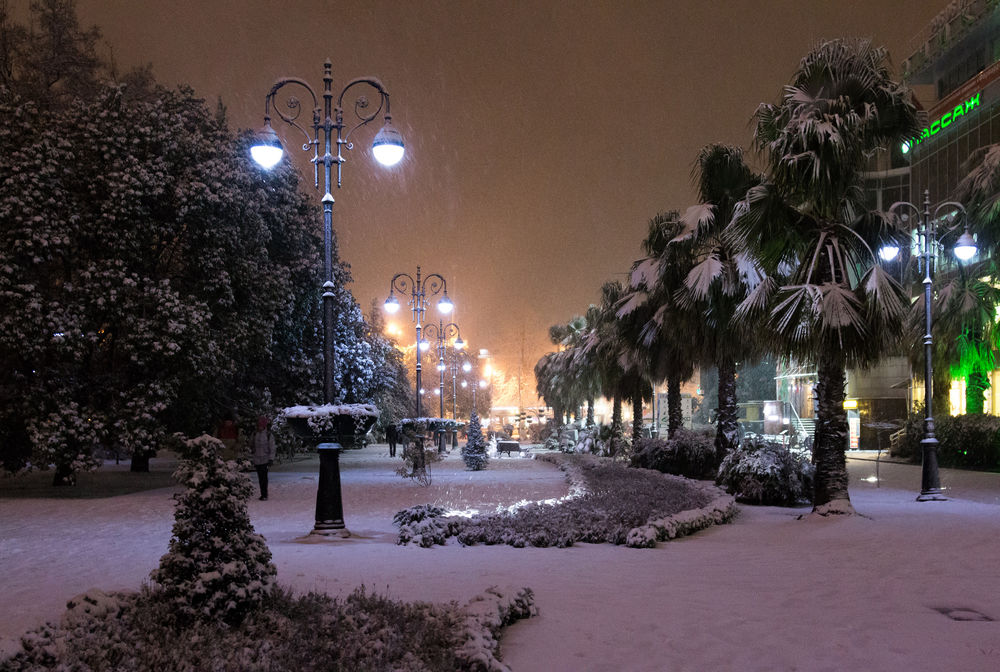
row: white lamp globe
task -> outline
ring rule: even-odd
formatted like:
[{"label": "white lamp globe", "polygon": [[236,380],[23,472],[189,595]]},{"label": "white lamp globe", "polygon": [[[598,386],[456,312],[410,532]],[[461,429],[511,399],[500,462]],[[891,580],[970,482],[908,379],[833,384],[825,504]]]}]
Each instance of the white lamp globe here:
[{"label": "white lamp globe", "polygon": [[438,302],[437,307],[439,311],[443,314],[449,314],[454,309],[454,305],[450,298],[446,295]]},{"label": "white lamp globe", "polygon": [[391,295],[385,300],[384,307],[387,313],[394,314],[400,309],[400,304],[398,300],[395,295]]},{"label": "white lamp globe", "polygon": [[953,250],[956,257],[963,261],[967,261],[976,255],[978,250],[975,241],[968,231],[965,231],[959,238]]},{"label": "white lamp globe", "polygon": [[250,149],[251,156],[258,165],[265,169],[271,169],[280,162],[283,155],[283,149],[276,133],[270,125],[269,121],[266,121],[264,127],[257,135],[256,142]]},{"label": "white lamp globe", "polygon": [[372,150],[375,157],[381,164],[388,167],[396,164],[402,159],[404,152],[404,144],[401,134],[392,126],[390,117],[386,114],[386,123],[378,133],[373,141]]}]

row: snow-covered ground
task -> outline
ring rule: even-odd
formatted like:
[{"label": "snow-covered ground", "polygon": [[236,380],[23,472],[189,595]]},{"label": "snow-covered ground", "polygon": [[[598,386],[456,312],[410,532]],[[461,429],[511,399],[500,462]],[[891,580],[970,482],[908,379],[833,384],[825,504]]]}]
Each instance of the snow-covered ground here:
[{"label": "snow-covered ground", "polygon": [[[355,537],[316,544],[302,538],[312,527],[317,477],[315,459],[284,465],[272,472],[269,502],[250,501],[253,524],[268,539],[282,584],[341,595],[362,584],[399,599],[462,602],[491,585],[533,587],[540,615],[509,627],[502,642],[505,661],[517,672],[672,670],[929,670],[996,671],[1000,663],[1000,475],[942,470],[950,502],[917,503],[920,467],[881,463],[879,488],[873,481],[875,461],[851,459],[852,500],[864,517],[798,521],[801,510],[743,507],[738,521],[648,550],[584,544],[565,549],[448,546],[429,549],[395,546],[394,512],[420,502],[488,511],[500,504],[562,496],[568,491],[560,471],[547,462],[513,458],[493,459],[485,472],[467,472],[457,456],[434,466],[432,486],[423,488],[393,473],[400,460],[388,458],[385,445],[345,453],[342,460],[345,518]],[[167,549],[172,521],[172,489],[166,488],[102,499],[0,499],[0,651],[11,652],[21,632],[42,621],[58,619],[67,599],[89,588],[136,590]],[[166,461],[154,461],[154,468],[170,468]]]}]

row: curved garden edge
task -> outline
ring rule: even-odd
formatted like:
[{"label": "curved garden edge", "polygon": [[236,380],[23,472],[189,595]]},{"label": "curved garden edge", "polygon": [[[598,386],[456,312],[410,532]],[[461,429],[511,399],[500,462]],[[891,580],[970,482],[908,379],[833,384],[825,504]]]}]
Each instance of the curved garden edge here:
[{"label": "curved garden edge", "polygon": [[[670,477],[686,480],[691,485],[713,495],[713,499],[704,507],[692,509],[649,521],[644,525],[632,528],[628,533],[626,545],[633,548],[654,548],[657,542],[667,541],[680,537],[689,535],[713,525],[729,523],[739,512],[735,498],[713,484],[677,476]],[[536,455],[536,459],[541,459],[553,463],[565,472],[571,487],[571,492],[586,492],[586,483],[577,462],[560,453]]]},{"label": "curved garden edge", "polygon": [[[568,547],[578,542],[609,543],[637,548],[653,548],[658,541],[667,541],[732,519],[738,511],[735,500],[711,483],[626,466],[593,456],[546,454],[535,457],[560,467],[569,483],[569,493],[558,500],[518,503],[493,513],[468,516],[433,505],[415,506],[397,513],[393,521],[399,528],[398,544],[416,544],[426,548],[446,544],[453,538],[461,545],[502,544],[518,547]],[[679,486],[671,493],[670,482]]]}]

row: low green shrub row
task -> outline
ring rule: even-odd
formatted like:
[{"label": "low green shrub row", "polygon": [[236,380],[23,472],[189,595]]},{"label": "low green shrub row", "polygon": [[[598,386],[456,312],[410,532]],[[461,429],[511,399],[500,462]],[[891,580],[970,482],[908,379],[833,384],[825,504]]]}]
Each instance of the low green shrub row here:
[{"label": "low green shrub row", "polygon": [[631,462],[632,467],[652,469],[665,473],[701,480],[714,479],[723,456],[718,454],[715,448],[713,432],[678,429],[672,438],[644,438],[637,441],[634,447]]},{"label": "low green shrub row", "polygon": [[[938,440],[938,464],[943,467],[993,470],[1000,469],[1000,417],[983,414],[944,416],[935,418],[935,435]],[[918,464],[922,457],[921,442],[924,437],[924,413],[920,411],[909,416],[904,426],[905,433],[893,454]]]},{"label": "low green shrub row", "polygon": [[571,495],[560,501],[527,503],[491,514],[483,514],[470,517],[448,516],[438,507],[421,506],[399,512],[393,520],[400,528],[398,543],[428,547],[445,544],[452,537],[462,545],[485,544],[505,544],[517,547],[568,547],[578,542],[623,544],[644,547],[729,519],[735,512],[730,498],[713,486],[648,470],[636,469],[590,456],[569,456],[552,454],[544,458],[555,462],[566,471],[571,484]]}]

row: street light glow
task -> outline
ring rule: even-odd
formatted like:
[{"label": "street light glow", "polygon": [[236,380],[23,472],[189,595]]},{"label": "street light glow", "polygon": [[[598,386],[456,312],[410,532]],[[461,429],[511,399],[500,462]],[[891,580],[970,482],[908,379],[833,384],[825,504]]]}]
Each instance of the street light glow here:
[{"label": "street light glow", "polygon": [[445,296],[438,302],[437,306],[439,311],[443,314],[448,314],[452,312],[454,305],[446,293]]},{"label": "street light glow", "polygon": [[387,313],[394,314],[398,312],[400,308],[400,304],[398,300],[394,294],[390,294],[390,296],[385,300],[384,307]]},{"label": "street light glow", "polygon": [[267,120],[264,127],[257,135],[257,141],[250,149],[251,156],[258,165],[265,169],[271,169],[280,162],[283,156],[283,149],[276,133]]},{"label": "street light glow", "polygon": [[977,246],[973,238],[969,232],[965,231],[959,238],[955,246],[953,251],[956,257],[963,261],[967,261],[974,257],[978,251]]},{"label": "street light glow", "polygon": [[373,155],[383,166],[390,167],[399,162],[402,158],[404,154],[404,144],[401,134],[392,126],[390,116],[386,115],[385,120],[385,124],[380,130],[373,141],[372,148]]}]

